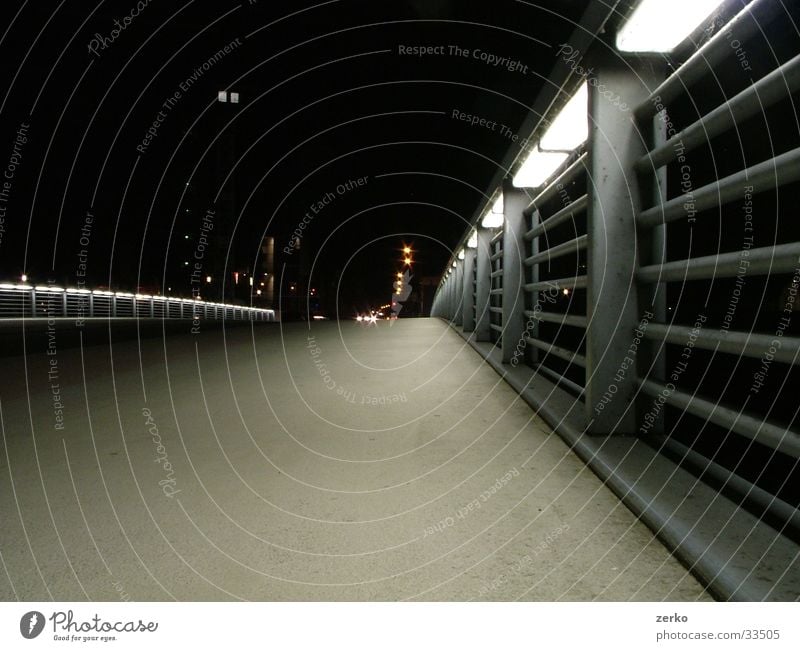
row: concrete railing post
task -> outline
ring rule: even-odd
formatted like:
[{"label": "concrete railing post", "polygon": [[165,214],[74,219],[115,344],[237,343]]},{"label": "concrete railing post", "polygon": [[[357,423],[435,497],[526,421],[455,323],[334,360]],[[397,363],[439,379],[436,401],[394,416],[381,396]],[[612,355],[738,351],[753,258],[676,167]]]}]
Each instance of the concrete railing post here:
[{"label": "concrete railing post", "polygon": [[524,332],[524,274],[523,261],[525,248],[524,243],[525,222],[523,211],[529,202],[527,195],[521,190],[513,187],[507,180],[503,186],[504,208],[502,277],[503,283],[502,306],[503,313],[502,360],[505,364],[510,362]]},{"label": "concrete railing post", "polygon": [[453,323],[460,327],[464,322],[464,315],[462,311],[464,292],[464,260],[457,260],[455,272],[453,275],[454,282],[453,283]]},{"label": "concrete railing post", "polygon": [[490,242],[492,235],[491,230],[479,226],[477,232],[476,264],[477,268],[475,330],[476,341],[490,341],[490,321],[489,304],[491,284]]},{"label": "concrete railing post", "polygon": [[473,277],[475,265],[475,249],[466,248],[465,253],[465,258],[463,261],[463,287],[462,310],[462,327],[465,332],[472,332],[475,328],[475,305],[473,293]]},{"label": "concrete railing post", "polygon": [[636,431],[636,414],[632,403],[636,392],[636,370],[630,353],[635,331],[640,319],[635,275],[637,267],[637,235],[635,219],[641,205],[636,174],[633,170],[633,163],[645,153],[644,139],[636,128],[632,111],[622,109],[599,90],[611,89],[630,107],[637,106],[649,96],[647,85],[654,89],[656,83],[652,66],[643,62],[628,62],[610,57],[592,63],[597,82],[589,85],[589,183],[587,271],[586,411],[590,434],[630,434]]}]

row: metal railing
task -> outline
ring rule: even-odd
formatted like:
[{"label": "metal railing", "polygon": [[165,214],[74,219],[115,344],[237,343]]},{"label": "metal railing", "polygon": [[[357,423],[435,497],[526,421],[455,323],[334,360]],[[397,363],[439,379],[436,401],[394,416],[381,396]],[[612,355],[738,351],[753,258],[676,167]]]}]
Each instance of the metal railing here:
[{"label": "metal railing", "polygon": [[[452,320],[451,297],[472,296],[477,325],[471,341],[492,344],[504,369],[529,369],[518,385],[534,392],[540,374],[571,399],[557,403],[579,420],[573,431],[597,435],[634,435],[666,454],[701,469],[702,476],[795,539],[800,541],[800,431],[797,427],[800,350],[800,224],[793,213],[800,197],[800,133],[796,119],[800,69],[797,39],[781,37],[781,3],[755,0],[665,79],[647,59],[599,57],[594,68],[597,82],[589,90],[589,138],[532,198],[507,182],[503,187],[505,209],[503,230],[496,234],[478,226],[475,293],[451,291],[460,278],[457,267],[441,282],[432,314]],[[732,47],[757,51],[759,41],[769,43],[758,67],[744,74]],[[624,114],[594,90],[605,82],[628,100],[634,111]],[[489,326],[481,328],[480,306],[489,306]],[[541,405],[555,395],[548,386]],[[523,298],[512,301],[518,284]]]},{"label": "metal railing", "polygon": [[0,319],[25,318],[134,318],[275,321],[275,310],[227,304],[191,299],[86,289],[66,288],[55,286],[0,283]]}]

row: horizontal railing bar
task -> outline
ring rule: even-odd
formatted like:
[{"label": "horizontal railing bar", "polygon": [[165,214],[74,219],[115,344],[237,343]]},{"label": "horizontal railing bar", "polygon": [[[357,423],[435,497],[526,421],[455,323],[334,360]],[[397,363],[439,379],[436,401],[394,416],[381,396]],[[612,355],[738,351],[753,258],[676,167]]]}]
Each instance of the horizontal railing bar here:
[{"label": "horizontal railing bar", "polygon": [[491,329],[498,332],[502,334],[503,330],[503,326],[499,325],[493,323],[489,324],[490,329]]},{"label": "horizontal railing bar", "polygon": [[575,327],[582,328],[587,328],[587,317],[578,315],[569,315],[561,313],[540,311],[536,312],[531,310],[525,310],[524,315],[526,318]]},{"label": "horizontal railing bar", "polygon": [[523,214],[529,218],[536,209],[536,206],[544,203],[549,199],[560,189],[574,179],[580,172],[584,170],[588,157],[588,153],[583,153],[577,160],[568,167],[555,179],[540,192],[523,211]]},{"label": "horizontal railing bar", "polygon": [[524,234],[524,240],[530,240],[541,235],[545,232],[554,228],[564,222],[567,221],[576,214],[583,212],[586,208],[588,204],[588,195],[586,193],[568,205],[564,207],[546,219],[536,224]]},{"label": "horizontal railing bar", "polygon": [[581,367],[586,368],[586,360],[584,356],[578,353],[534,337],[525,336],[525,340],[527,344],[535,347],[547,353]]},{"label": "horizontal railing bar", "polygon": [[771,514],[782,523],[786,523],[796,535],[800,530],[800,511],[783,500],[759,487],[744,478],[671,437],[663,437],[659,436],[657,440],[660,445],[695,467],[705,475],[733,491],[740,500],[745,500],[760,509],[762,513]]},{"label": "horizontal railing bar", "polygon": [[498,260],[502,257],[503,253],[502,250],[499,251],[491,255],[490,256],[490,261],[493,262]]},{"label": "horizontal railing bar", "polygon": [[585,234],[578,237],[550,248],[528,257],[524,261],[525,265],[530,266],[558,258],[573,252],[578,252],[586,248],[588,241],[588,235]]},{"label": "horizontal railing bar", "polygon": [[490,273],[490,277],[493,278],[499,277],[502,276],[503,272],[502,268],[501,270],[497,270]]},{"label": "horizontal railing bar", "polygon": [[693,395],[677,389],[669,391],[666,385],[650,380],[639,379],[639,385],[644,393],[654,398],[663,399],[667,404],[699,417],[773,449],[788,454],[794,458],[800,457],[800,435],[784,428]]},{"label": "horizontal railing bar", "polygon": [[800,257],[800,242],[764,247],[668,262],[661,265],[651,265],[639,268],[637,278],[641,283],[646,283],[733,277],[739,274],[746,275],[760,275],[784,273],[791,273],[797,268]]},{"label": "horizontal railing bar", "polygon": [[[650,323],[645,332],[645,338],[677,345],[687,346],[690,339],[695,347],[754,358],[761,358],[766,354],[771,355],[771,361],[796,365],[800,359],[800,338],[760,334],[718,329],[696,329],[687,326]],[[779,346],[772,345],[777,339]]]},{"label": "horizontal railing bar", "polygon": [[[726,203],[734,199],[743,197],[745,187],[752,187],[753,194],[800,180],[800,147],[772,158],[696,189],[692,194],[692,209],[698,212]],[[653,226],[674,221],[688,215],[685,205],[688,200],[687,195],[683,194],[644,211],[636,219],[641,226]]]},{"label": "horizontal railing bar", "polygon": [[658,168],[701,145],[752,116],[761,113],[765,108],[774,104],[800,89],[800,55],[798,55],[704,116],[671,137],[661,145],[638,160],[635,165],[636,169],[641,172]]},{"label": "horizontal railing bar", "polygon": [[708,74],[722,61],[732,56],[731,41],[736,40],[742,42],[760,34],[766,24],[779,15],[786,13],[782,3],[771,0],[754,0],[718,31],[716,35],[703,45],[682,65],[653,91],[647,99],[634,109],[636,119],[643,120],[649,119],[658,112],[658,104],[667,105],[680,95],[686,93],[687,88]]},{"label": "horizontal railing bar", "polygon": [[587,275],[577,276],[525,284],[523,290],[530,292],[554,289],[560,290],[563,289],[578,289],[585,288],[587,283]]},{"label": "horizontal railing bar", "polygon": [[503,312],[502,308],[493,306],[489,306],[489,311],[493,313],[502,314]]},{"label": "horizontal railing bar", "polygon": [[540,363],[536,363],[533,367],[534,372],[543,374],[555,383],[563,385],[575,393],[582,398],[585,391],[584,387],[583,387],[553,370]]},{"label": "horizontal railing bar", "polygon": [[503,235],[503,228],[498,228],[497,233],[493,234],[490,240],[490,245],[494,245],[500,241],[502,239]]},{"label": "horizontal railing bar", "polygon": [[491,289],[489,293],[491,295],[502,295],[503,291],[502,289]]}]

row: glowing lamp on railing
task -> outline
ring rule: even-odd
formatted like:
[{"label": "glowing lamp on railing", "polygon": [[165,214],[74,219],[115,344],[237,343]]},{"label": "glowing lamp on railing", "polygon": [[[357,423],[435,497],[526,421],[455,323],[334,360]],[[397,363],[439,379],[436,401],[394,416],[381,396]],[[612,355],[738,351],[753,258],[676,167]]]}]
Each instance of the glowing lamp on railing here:
[{"label": "glowing lamp on railing", "polygon": [[536,148],[529,155],[513,178],[513,185],[517,187],[539,187],[563,164],[569,153],[588,139],[588,85],[584,82],[564,106],[539,140]]},{"label": "glowing lamp on railing", "polygon": [[526,188],[524,187],[533,188],[541,186],[567,158],[567,154],[559,152],[542,152],[537,150],[532,152],[514,177],[512,182],[515,187]]},{"label": "glowing lamp on railing", "polygon": [[587,140],[588,136],[588,85],[584,82],[561,110],[540,139],[539,150],[555,150],[563,152],[570,152]]},{"label": "glowing lamp on railing", "polygon": [[670,52],[690,35],[716,8],[722,4],[721,0],[675,0],[668,2],[661,0],[642,0],[617,34],[616,45],[619,50],[630,52]]}]

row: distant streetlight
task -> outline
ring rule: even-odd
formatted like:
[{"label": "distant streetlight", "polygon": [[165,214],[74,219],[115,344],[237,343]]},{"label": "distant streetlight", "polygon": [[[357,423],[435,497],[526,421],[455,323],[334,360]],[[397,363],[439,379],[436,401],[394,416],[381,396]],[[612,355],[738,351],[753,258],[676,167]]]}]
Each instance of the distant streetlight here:
[{"label": "distant streetlight", "polygon": [[212,282],[212,278],[209,274],[207,277],[206,275],[206,281],[207,283],[211,283]]},{"label": "distant streetlight", "polygon": [[24,282],[22,283],[27,282],[28,278],[27,274],[22,273],[24,274],[21,275],[21,281]]}]

